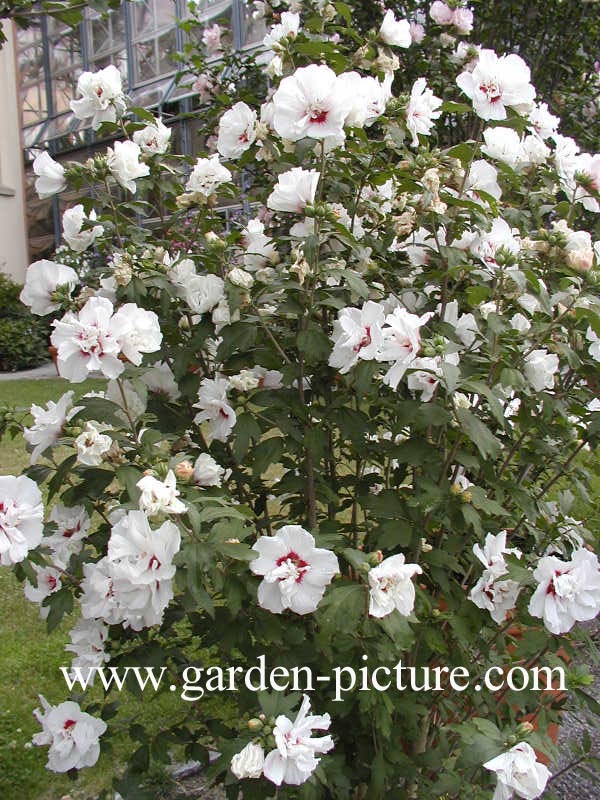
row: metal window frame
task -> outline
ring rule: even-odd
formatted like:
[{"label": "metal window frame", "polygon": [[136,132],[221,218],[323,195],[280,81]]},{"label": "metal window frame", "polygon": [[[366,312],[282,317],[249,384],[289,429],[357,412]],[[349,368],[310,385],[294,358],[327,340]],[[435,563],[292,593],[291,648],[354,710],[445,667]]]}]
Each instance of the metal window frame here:
[{"label": "metal window frame", "polygon": [[[153,85],[172,77],[160,99],[148,108],[156,108],[159,114],[168,102],[177,102],[183,118],[178,120],[181,136],[182,154],[190,156],[193,150],[189,122],[185,117],[192,109],[192,93],[170,100],[177,86],[176,75],[168,74],[137,83],[135,77],[133,9],[130,2],[123,1],[113,13],[123,15],[125,41],[126,73],[128,92]],[[40,28],[44,77],[44,89],[46,97],[46,117],[34,123],[40,128],[34,140],[25,150],[30,151],[43,142],[52,157],[59,154],[58,139],[45,139],[45,134],[55,120],[64,115],[55,113],[50,58],[50,40],[47,17],[40,16]],[[243,0],[231,0],[232,43],[235,50],[253,49],[245,44],[247,27]],[[77,27],[83,70],[90,71],[93,56],[90,37],[92,19],[86,16]],[[187,0],[173,0],[175,8],[175,30],[177,51],[183,50],[187,35],[177,22],[186,18]],[[61,220],[59,198],[55,196],[51,199],[52,223],[56,248],[61,244]],[[94,131],[86,127],[84,135],[88,145],[93,146],[98,140]],[[249,205],[242,185],[242,213],[248,213]],[[150,36],[147,41],[156,41],[158,36]],[[172,71],[176,73],[179,65]],[[22,129],[35,127],[31,125]]]}]

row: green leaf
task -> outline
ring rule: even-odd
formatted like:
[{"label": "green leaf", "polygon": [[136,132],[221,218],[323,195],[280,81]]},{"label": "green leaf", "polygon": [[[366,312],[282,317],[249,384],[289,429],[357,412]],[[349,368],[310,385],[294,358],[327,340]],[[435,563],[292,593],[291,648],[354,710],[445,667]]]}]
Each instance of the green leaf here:
[{"label": "green leaf", "polygon": [[49,500],[62,488],[66,481],[67,476],[71,471],[77,460],[77,456],[74,454],[67,457],[59,466],[54,475],[51,479],[48,485],[48,498]]},{"label": "green leaf", "polygon": [[[451,101],[447,101],[442,104],[441,108],[442,112],[449,113],[461,114],[472,113],[472,108],[468,104]],[[458,148],[454,147],[450,152],[454,157],[458,158],[460,156],[454,155],[453,151]]]},{"label": "green leaf", "polygon": [[117,404],[104,398],[94,397],[89,397],[77,400],[77,406],[82,408],[69,422],[70,425],[76,425],[83,421],[93,420],[122,429],[124,425],[123,409]]},{"label": "green leaf", "polygon": [[403,616],[397,610],[376,621],[379,627],[381,627],[393,642],[398,651],[410,650],[413,646],[416,637],[407,617]]},{"label": "green leaf", "polygon": [[52,632],[60,623],[65,615],[70,614],[73,608],[73,596],[71,592],[68,588],[64,587],[58,591],[50,595],[43,601],[42,606],[50,608],[46,621],[47,629],[48,633]]},{"label": "green leaf", "polygon": [[253,475],[260,476],[270,465],[278,462],[285,449],[285,440],[281,437],[273,437],[260,442],[253,450]]},{"label": "green leaf", "polygon": [[225,362],[231,355],[246,352],[255,344],[257,332],[257,326],[250,322],[239,321],[226,326],[221,330],[222,341],[218,349],[217,358]]},{"label": "green leaf", "polygon": [[220,520],[224,517],[233,518],[245,521],[245,516],[232,506],[224,506],[223,505],[206,507],[199,511],[196,518],[199,523],[207,523],[212,522],[215,520]]},{"label": "green leaf", "polygon": [[252,550],[248,544],[241,542],[237,543],[229,542],[223,542],[214,544],[216,550],[223,555],[236,560],[248,562],[255,560],[257,557],[257,552]]},{"label": "green leaf", "polygon": [[126,490],[132,503],[137,505],[140,494],[140,491],[136,484],[142,478],[142,474],[137,468],[132,465],[121,465],[116,468],[116,473],[117,479],[122,487]]},{"label": "green leaf", "polygon": [[234,430],[234,439],[232,448],[235,459],[239,464],[243,461],[248,451],[252,439],[258,440],[261,435],[261,430],[253,415],[249,413],[244,412],[237,417],[236,424]]},{"label": "green leaf", "polygon": [[297,336],[297,346],[307,362],[311,364],[327,361],[331,351],[332,345],[329,339],[318,325],[312,323],[307,330],[300,331]]},{"label": "green leaf", "polygon": [[343,275],[345,280],[352,293],[360,298],[365,299],[369,297],[370,290],[366,282],[356,273],[351,270],[344,270]]},{"label": "green leaf", "polygon": [[457,419],[462,430],[466,435],[476,446],[484,459],[497,456],[502,446],[500,441],[495,437],[487,426],[476,416],[468,410],[463,408],[457,408],[455,412]]},{"label": "green leaf", "polygon": [[334,631],[336,630],[346,632],[355,630],[360,619],[366,615],[368,596],[367,588],[363,584],[355,583],[338,583],[329,590],[319,605],[317,613],[322,620],[322,624]]},{"label": "green leaf", "polygon": [[363,565],[369,562],[369,556],[362,551],[349,548],[345,548],[342,552],[344,557],[355,569],[360,571],[362,569]]}]

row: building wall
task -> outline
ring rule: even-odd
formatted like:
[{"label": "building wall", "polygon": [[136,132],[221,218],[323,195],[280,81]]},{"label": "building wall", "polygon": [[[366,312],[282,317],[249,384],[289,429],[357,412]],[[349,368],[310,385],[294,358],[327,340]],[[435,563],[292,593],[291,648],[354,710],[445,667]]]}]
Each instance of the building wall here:
[{"label": "building wall", "polygon": [[21,138],[21,120],[16,81],[14,33],[11,23],[3,21],[3,28],[8,40],[0,52],[0,272],[7,273],[19,282],[23,282],[28,262],[28,248],[25,218],[24,181]]}]

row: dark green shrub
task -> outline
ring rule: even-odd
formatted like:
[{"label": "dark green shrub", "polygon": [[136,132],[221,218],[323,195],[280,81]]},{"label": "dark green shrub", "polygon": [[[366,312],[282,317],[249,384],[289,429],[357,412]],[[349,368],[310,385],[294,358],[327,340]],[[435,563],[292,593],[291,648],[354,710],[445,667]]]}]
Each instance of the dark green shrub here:
[{"label": "dark green shrub", "polygon": [[50,330],[47,319],[35,317],[19,299],[22,286],[0,273],[0,372],[14,371],[37,366],[48,359],[48,339]]}]

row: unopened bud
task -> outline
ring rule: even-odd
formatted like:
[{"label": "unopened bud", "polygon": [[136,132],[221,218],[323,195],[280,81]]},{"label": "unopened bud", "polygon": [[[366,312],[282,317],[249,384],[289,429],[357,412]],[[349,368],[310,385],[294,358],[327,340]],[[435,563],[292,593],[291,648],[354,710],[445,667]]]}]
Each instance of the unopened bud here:
[{"label": "unopened bud", "polygon": [[253,718],[248,721],[248,729],[253,732],[257,732],[263,730],[263,722],[257,718]]},{"label": "unopened bud", "polygon": [[383,560],[383,554],[381,550],[377,550],[377,551],[371,554],[369,558],[369,564],[374,567],[380,564]]},{"label": "unopened bud", "polygon": [[524,736],[530,733],[535,729],[532,723],[528,721],[523,721],[525,722],[520,723],[518,727],[516,732],[518,736]]},{"label": "unopened bud", "polygon": [[175,466],[174,470],[176,477],[182,480],[189,480],[193,474],[194,468],[191,462],[186,460],[180,462]]}]

